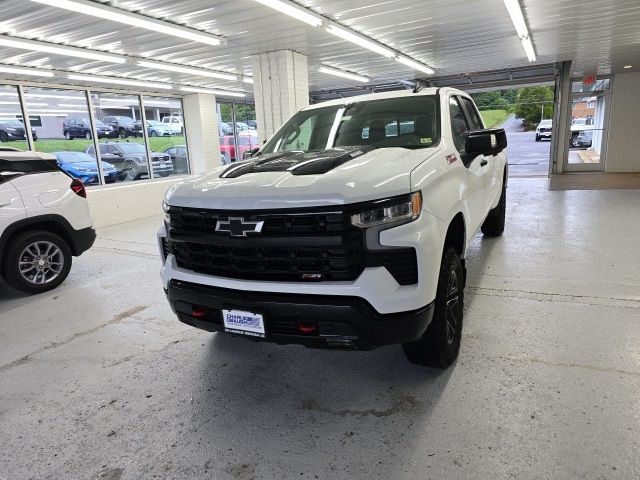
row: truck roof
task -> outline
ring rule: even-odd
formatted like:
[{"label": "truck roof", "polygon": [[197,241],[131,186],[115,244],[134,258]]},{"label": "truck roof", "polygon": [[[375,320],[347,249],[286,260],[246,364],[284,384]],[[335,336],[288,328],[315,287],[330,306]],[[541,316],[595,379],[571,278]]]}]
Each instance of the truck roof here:
[{"label": "truck roof", "polygon": [[326,101],[305,107],[303,110],[308,110],[327,106],[342,105],[358,102],[364,102],[385,99],[406,97],[425,96],[434,95],[439,91],[442,93],[454,93],[468,97],[468,94],[460,90],[447,87],[428,87],[422,89],[415,93],[411,90],[400,90],[387,92],[367,94],[344,98]]}]

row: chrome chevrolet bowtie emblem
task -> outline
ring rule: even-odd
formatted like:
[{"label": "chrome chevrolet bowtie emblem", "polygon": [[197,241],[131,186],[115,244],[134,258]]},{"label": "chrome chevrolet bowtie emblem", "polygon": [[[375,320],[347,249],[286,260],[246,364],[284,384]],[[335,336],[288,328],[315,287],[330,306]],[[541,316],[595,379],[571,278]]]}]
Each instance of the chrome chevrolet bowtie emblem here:
[{"label": "chrome chevrolet bowtie emblem", "polygon": [[260,233],[263,227],[264,221],[246,221],[241,217],[230,217],[226,220],[219,220],[214,231],[221,232],[228,232],[231,236],[240,237],[246,237],[248,233]]}]

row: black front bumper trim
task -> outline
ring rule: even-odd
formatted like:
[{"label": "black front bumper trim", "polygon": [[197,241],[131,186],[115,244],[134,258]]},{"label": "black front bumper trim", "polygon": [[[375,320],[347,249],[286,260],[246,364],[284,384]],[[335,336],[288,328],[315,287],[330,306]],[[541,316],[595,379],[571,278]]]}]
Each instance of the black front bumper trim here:
[{"label": "black front bumper trim", "polygon": [[[432,319],[434,307],[433,303],[417,310],[387,314],[380,314],[364,299],[356,297],[241,291],[201,285],[175,280],[170,280],[167,293],[171,307],[182,322],[207,331],[224,331],[221,308],[234,308],[263,314],[266,328],[266,341],[283,344],[299,344],[316,348],[351,348],[367,350],[380,346],[415,341],[423,335]],[[316,324],[317,328],[311,332],[304,332],[299,328],[300,322]],[[207,311],[206,315],[193,316],[194,306]]]}]

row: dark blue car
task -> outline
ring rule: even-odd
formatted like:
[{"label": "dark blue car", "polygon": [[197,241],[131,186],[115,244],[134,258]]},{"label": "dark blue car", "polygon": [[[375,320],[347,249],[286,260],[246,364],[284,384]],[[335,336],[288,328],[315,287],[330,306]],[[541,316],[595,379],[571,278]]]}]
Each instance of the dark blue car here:
[{"label": "dark blue car", "polygon": [[[55,152],[54,155],[56,156],[58,165],[63,171],[75,178],[80,179],[84,185],[99,184],[99,174],[96,159],[82,152],[70,152]],[[102,162],[102,168],[105,179],[105,183],[114,183],[118,178],[118,171],[114,166],[106,162]]]}]

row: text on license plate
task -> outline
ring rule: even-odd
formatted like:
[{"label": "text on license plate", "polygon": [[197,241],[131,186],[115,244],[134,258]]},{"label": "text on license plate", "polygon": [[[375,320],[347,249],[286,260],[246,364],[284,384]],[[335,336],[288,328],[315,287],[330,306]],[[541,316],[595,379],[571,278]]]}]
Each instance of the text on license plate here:
[{"label": "text on license plate", "polygon": [[265,338],[265,331],[263,315],[250,312],[237,310],[232,310],[222,309],[224,326],[226,332],[251,336],[262,338]]}]

